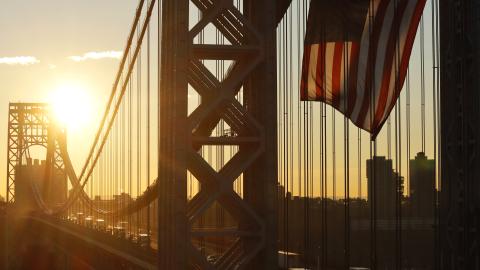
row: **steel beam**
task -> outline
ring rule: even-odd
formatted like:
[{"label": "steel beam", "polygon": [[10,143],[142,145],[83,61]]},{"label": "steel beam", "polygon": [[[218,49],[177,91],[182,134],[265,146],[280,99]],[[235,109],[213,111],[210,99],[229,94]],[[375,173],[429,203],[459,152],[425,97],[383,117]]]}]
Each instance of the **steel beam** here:
[{"label": "steel beam", "polygon": [[158,210],[158,269],[186,269],[187,259],[188,236],[186,210],[187,173],[186,164],[186,151],[189,145],[187,133],[187,113],[188,85],[186,76],[187,72],[189,42],[188,41],[188,0],[165,0],[159,2],[163,11],[161,15],[162,21],[162,35],[160,56],[161,60],[160,72],[161,82],[159,89],[159,154],[158,179],[159,183]]},{"label": "steel beam", "polygon": [[259,123],[263,127],[264,135],[264,151],[250,168],[245,173],[244,187],[245,199],[262,218],[265,226],[264,238],[265,244],[262,250],[249,265],[248,269],[274,269],[278,268],[277,241],[278,237],[277,230],[277,185],[278,181],[277,156],[277,111],[277,84],[276,76],[277,72],[276,37],[277,17],[264,15],[269,14],[277,14],[276,0],[259,1],[255,0],[244,1],[245,8],[244,13],[261,34],[263,38],[261,49],[264,55],[263,60],[244,84],[245,102],[248,111]]},{"label": "steel beam", "polygon": [[480,104],[480,78],[479,74],[480,66],[480,0],[440,0],[441,40],[441,154],[440,233],[439,232],[440,247],[441,269],[480,269],[480,141],[480,112],[478,108]]}]

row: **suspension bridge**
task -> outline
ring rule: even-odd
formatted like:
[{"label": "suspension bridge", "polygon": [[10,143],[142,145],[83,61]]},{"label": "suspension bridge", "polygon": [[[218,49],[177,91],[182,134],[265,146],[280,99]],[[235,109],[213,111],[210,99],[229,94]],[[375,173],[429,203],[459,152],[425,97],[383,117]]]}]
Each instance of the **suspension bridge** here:
[{"label": "suspension bridge", "polygon": [[[8,117],[7,201],[2,207],[3,269],[413,269],[480,269],[480,193],[478,157],[480,116],[478,110],[480,27],[480,2],[473,0],[428,0],[412,50],[412,58],[399,99],[381,131],[374,140],[342,114],[324,102],[300,102],[300,84],[309,1],[265,0],[139,0],[124,50],[100,124],[92,142],[83,142],[89,151],[81,169],[76,172],[69,153],[67,129],[54,121],[48,103],[10,103]],[[409,1],[391,0],[394,9]]]}]

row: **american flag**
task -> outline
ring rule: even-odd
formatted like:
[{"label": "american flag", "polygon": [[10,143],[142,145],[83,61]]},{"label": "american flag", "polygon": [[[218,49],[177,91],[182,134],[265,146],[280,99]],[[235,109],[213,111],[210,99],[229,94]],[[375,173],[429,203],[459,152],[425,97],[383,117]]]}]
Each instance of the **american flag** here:
[{"label": "american flag", "polygon": [[348,117],[357,126],[368,131],[375,137],[378,133],[394,107],[404,83],[411,53],[417,29],[427,0],[311,0],[305,40],[301,84],[301,101],[322,101],[331,105]]}]

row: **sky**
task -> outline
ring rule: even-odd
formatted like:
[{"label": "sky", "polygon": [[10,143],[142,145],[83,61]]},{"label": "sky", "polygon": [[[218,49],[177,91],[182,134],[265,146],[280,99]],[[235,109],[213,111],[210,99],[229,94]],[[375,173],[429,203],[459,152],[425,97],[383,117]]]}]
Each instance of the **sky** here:
[{"label": "sky", "polygon": [[137,2],[128,0],[84,0],[80,1],[66,0],[28,0],[26,1],[3,1],[0,10],[0,82],[0,127],[4,127],[0,133],[0,154],[1,196],[5,191],[6,164],[7,120],[9,102],[48,102],[61,88],[78,88],[85,92],[81,98],[90,101],[86,113],[92,115],[92,123],[81,125],[73,132],[69,132],[69,147],[73,164],[78,169],[85,157],[85,151],[90,147],[92,134],[98,124],[98,117],[108,97],[119,62],[118,58],[124,48],[129,29],[132,22]]},{"label": "sky", "polygon": [[[54,102],[61,92],[66,89],[79,90],[82,94],[61,94],[61,99],[69,100],[67,109],[81,111],[87,117],[75,119],[75,125],[69,126],[68,141],[70,156],[77,173],[83,164],[107,100],[134,15],[137,1],[115,0],[96,1],[92,0],[37,0],[9,1],[3,2],[0,11],[0,127],[5,127],[0,134],[0,187],[5,187],[6,175],[6,155],[8,102]],[[420,143],[420,65],[419,34],[416,41],[411,61],[412,121],[412,157],[421,150]],[[426,107],[427,115],[427,155],[433,157],[433,132],[431,95],[432,91],[431,20],[430,0],[428,1],[425,13],[425,60],[427,99]],[[343,117],[336,113],[337,131],[336,150],[338,154],[337,168],[338,190],[343,190],[343,142]],[[356,155],[356,130],[351,124],[351,151],[350,178],[365,180],[365,168],[358,170]],[[378,139],[378,155],[387,155],[385,127]],[[368,156],[368,134],[362,131],[362,168]],[[293,155],[293,182],[297,182],[300,168],[297,156]],[[404,146],[402,150],[402,175],[408,175],[406,168],[407,157]],[[293,1],[291,20],[296,21],[297,2]],[[294,99],[298,102],[298,89],[296,85],[291,89]],[[405,90],[402,94],[403,105],[402,114],[404,118],[405,98]],[[295,57],[300,48],[294,45],[292,49]],[[207,35],[207,39],[216,40],[211,31]],[[315,178],[319,176],[319,167],[314,167]],[[295,122],[294,128],[299,130],[305,128]],[[331,117],[327,116],[327,126],[331,127]],[[313,148],[316,156],[319,152],[318,144]],[[4,196],[6,188],[0,188],[0,195]],[[293,79],[297,78],[299,70],[294,70]],[[296,185],[292,190],[302,190],[301,185]],[[332,170],[328,169],[328,178],[332,178]],[[357,186],[352,186],[353,194],[357,192]],[[294,34],[292,35],[301,41],[303,37]],[[326,142],[332,146],[331,135]],[[199,18],[191,18],[191,25]],[[363,190],[366,190],[366,181],[363,181]],[[328,162],[332,164],[332,153]],[[299,110],[291,113],[299,115]],[[318,195],[318,185],[314,188]],[[314,104],[315,111],[319,104]],[[318,119],[319,115],[312,116]],[[213,66],[207,66],[212,70]]]}]

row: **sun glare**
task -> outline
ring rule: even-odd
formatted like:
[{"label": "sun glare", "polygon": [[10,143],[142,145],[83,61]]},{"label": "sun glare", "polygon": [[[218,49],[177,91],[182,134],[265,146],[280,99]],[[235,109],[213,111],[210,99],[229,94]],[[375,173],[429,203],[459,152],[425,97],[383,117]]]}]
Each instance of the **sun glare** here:
[{"label": "sun glare", "polygon": [[85,88],[74,84],[61,85],[51,93],[50,102],[56,119],[62,126],[66,127],[71,131],[78,131],[78,130],[86,127],[92,120],[92,100]]}]

